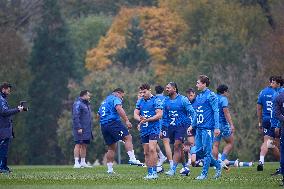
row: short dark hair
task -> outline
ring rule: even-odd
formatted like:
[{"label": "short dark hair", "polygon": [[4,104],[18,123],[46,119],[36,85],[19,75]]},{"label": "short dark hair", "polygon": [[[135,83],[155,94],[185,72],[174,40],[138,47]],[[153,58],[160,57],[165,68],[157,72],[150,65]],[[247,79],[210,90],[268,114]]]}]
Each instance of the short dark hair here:
[{"label": "short dark hair", "polygon": [[117,92],[124,93],[124,90],[121,88],[117,88],[113,90],[113,92]]},{"label": "short dark hair", "polygon": [[89,92],[91,91],[87,90],[82,90],[80,93],[80,97],[81,97],[85,95]]},{"label": "short dark hair", "polygon": [[176,83],[174,82],[169,82],[168,85],[169,83],[172,87],[176,88],[176,93],[178,93],[178,88]]},{"label": "short dark hair", "polygon": [[276,76],[274,79],[274,81],[277,81],[275,82],[281,85],[283,81],[282,76]]},{"label": "short dark hair", "polygon": [[275,80],[276,75],[275,77],[274,75],[269,77],[269,81],[270,83]]},{"label": "short dark hair", "polygon": [[210,78],[209,80],[208,76],[204,75],[200,75],[198,78],[198,81],[199,79],[201,83],[202,81],[203,85],[205,82],[206,86],[207,87],[208,87],[210,83]]},{"label": "short dark hair", "polygon": [[223,84],[221,85],[219,85],[216,90],[217,90],[217,94],[223,94],[228,91],[228,86]]},{"label": "short dark hair", "polygon": [[158,86],[155,86],[155,90],[156,94],[162,94],[164,91],[164,87],[160,85],[156,85]]},{"label": "short dark hair", "polygon": [[11,84],[7,82],[3,82],[0,87],[2,92],[2,89],[5,89],[12,88],[12,85]]},{"label": "short dark hair", "polygon": [[192,88],[188,88],[186,91],[187,95],[189,93],[195,93],[195,90]]},{"label": "short dark hair", "polygon": [[150,85],[146,83],[142,84],[139,88],[141,90],[146,90],[144,89],[149,90],[150,90]]}]

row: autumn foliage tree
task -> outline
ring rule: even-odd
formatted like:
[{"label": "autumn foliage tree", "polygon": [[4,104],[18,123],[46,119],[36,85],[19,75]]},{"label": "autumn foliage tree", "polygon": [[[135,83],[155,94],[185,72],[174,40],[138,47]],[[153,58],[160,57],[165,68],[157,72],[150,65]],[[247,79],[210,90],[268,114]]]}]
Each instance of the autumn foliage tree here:
[{"label": "autumn foliage tree", "polygon": [[148,52],[150,56],[149,65],[153,67],[157,75],[165,74],[164,65],[174,63],[178,50],[183,46],[180,40],[180,38],[185,30],[186,26],[182,19],[175,13],[170,11],[166,8],[148,8],[144,7],[142,8],[123,8],[116,17],[111,27],[106,36],[101,39],[97,47],[88,51],[86,59],[86,67],[91,71],[100,70],[104,70],[114,63],[111,58],[116,54],[118,50],[126,47],[126,39],[128,28],[131,28],[131,20],[135,17],[139,18],[140,22],[139,27],[145,31],[142,40],[142,45]]},{"label": "autumn foliage tree", "polygon": [[113,59],[115,62],[122,63],[122,65],[131,69],[135,69],[138,67],[143,67],[148,66],[148,63],[149,55],[147,51],[141,42],[141,40],[143,37],[144,31],[139,26],[140,19],[134,17],[131,21],[131,25],[127,33],[126,40],[126,47],[119,49],[118,50],[116,54],[114,55]]}]

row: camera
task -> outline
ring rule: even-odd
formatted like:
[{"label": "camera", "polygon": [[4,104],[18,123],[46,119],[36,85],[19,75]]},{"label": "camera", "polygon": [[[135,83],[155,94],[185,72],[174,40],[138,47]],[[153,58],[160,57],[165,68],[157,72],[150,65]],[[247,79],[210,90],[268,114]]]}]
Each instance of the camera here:
[{"label": "camera", "polygon": [[27,102],[28,101],[20,101],[20,106],[23,106],[23,111],[28,111],[28,107],[26,106]]}]

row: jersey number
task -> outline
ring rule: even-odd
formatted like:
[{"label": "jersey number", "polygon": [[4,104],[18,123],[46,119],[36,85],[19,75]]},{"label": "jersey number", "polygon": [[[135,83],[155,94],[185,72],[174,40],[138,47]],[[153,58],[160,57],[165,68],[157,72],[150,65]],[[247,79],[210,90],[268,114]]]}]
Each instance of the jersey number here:
[{"label": "jersey number", "polygon": [[100,111],[102,111],[102,115],[100,116],[105,116],[106,113],[105,109],[107,108],[103,107],[102,106],[102,110]]},{"label": "jersey number", "polygon": [[175,117],[173,117],[171,118],[172,122],[171,120],[170,125],[176,126],[174,125],[176,125],[175,122]]},{"label": "jersey number", "polygon": [[[143,116],[146,118],[152,117],[146,114],[150,111],[143,111]],[[148,127],[148,122],[145,122],[143,125],[143,127]]]},{"label": "jersey number", "polygon": [[271,112],[270,113],[271,118],[272,116],[272,108],[273,104],[272,101],[266,101],[267,111]]},{"label": "jersey number", "polygon": [[199,114],[197,117],[197,124],[199,124],[203,123],[204,119],[204,118],[203,114]]}]

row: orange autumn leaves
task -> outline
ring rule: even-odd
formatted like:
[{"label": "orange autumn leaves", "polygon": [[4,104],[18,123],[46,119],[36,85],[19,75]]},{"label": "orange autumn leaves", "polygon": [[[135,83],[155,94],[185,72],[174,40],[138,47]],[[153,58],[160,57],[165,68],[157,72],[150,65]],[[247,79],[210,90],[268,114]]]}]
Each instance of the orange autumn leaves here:
[{"label": "orange autumn leaves", "polygon": [[186,25],[182,19],[175,13],[166,8],[142,7],[138,8],[122,8],[121,10],[114,20],[112,25],[107,34],[101,38],[97,47],[88,51],[86,58],[86,68],[91,71],[103,70],[114,64],[111,57],[115,55],[118,50],[126,46],[125,40],[126,40],[127,31],[130,26],[131,19],[137,16],[140,20],[140,27],[144,30],[144,34],[141,45],[143,45],[150,55],[150,65],[155,71],[156,76],[163,75],[171,66],[169,61],[174,57],[178,50],[184,46],[180,40],[181,37],[186,30]]}]

